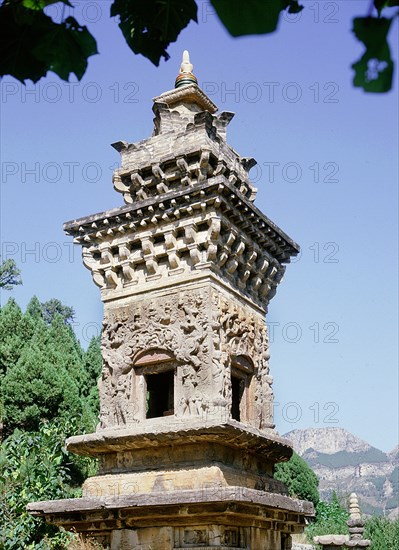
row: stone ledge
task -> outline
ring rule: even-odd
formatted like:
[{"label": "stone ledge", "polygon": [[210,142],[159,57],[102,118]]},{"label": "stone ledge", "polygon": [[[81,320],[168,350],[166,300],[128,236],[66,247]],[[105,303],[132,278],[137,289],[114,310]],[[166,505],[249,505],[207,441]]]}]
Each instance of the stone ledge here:
[{"label": "stone ledge", "polygon": [[370,540],[364,539],[350,539],[349,535],[323,535],[314,537],[314,542],[323,546],[328,550],[328,548],[338,547],[343,549],[348,548],[364,548],[369,547],[371,543]]},{"label": "stone ledge", "polygon": [[[248,515],[243,508],[234,510],[234,505],[247,505],[251,508],[253,516],[254,508],[262,509],[261,519],[267,520],[267,509],[275,512],[273,519],[278,521],[280,512],[286,512],[294,515],[290,518],[281,513],[280,521],[296,523],[296,515],[303,516],[314,516],[314,509],[312,503],[273,493],[267,493],[254,489],[230,486],[226,488],[213,488],[209,491],[203,492],[188,490],[184,490],[146,494],[126,495],[115,497],[66,499],[55,501],[40,501],[27,504],[27,511],[36,516],[55,516],[65,514],[70,514],[107,512],[127,513],[132,510],[136,516],[152,514],[157,516],[161,519],[164,514],[169,516],[172,512],[170,507],[178,507],[185,517],[192,514],[197,522],[200,507],[204,514],[237,513]],[[212,507],[217,504],[223,504],[228,506],[216,509],[212,513]],[[260,515],[260,511],[255,515]]]},{"label": "stone ledge", "polygon": [[177,104],[183,102],[196,103],[204,110],[206,110],[213,114],[219,109],[217,107],[198,85],[193,84],[182,87],[173,89],[165,92],[153,99],[153,103],[166,103],[171,108]]},{"label": "stone ledge", "polygon": [[95,433],[75,436],[68,438],[65,443],[68,451],[87,456],[98,456],[106,453],[143,448],[160,447],[184,442],[189,443],[195,443],[203,441],[216,442],[229,447],[239,448],[264,455],[268,458],[275,458],[281,461],[288,460],[292,454],[292,445],[290,441],[279,436],[272,432],[266,433],[233,420],[226,421],[222,424],[207,422],[202,419],[183,422],[179,419],[174,422],[169,419],[172,417],[166,417],[167,422],[161,423],[156,423],[151,420],[138,425],[123,429],[103,429]]}]

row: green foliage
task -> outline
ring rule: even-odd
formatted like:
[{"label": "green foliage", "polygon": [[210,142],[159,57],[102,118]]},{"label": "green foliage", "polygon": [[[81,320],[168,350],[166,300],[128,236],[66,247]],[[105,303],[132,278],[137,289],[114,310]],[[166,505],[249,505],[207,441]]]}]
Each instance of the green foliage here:
[{"label": "green foliage", "polygon": [[49,345],[47,347],[50,351],[52,356],[52,360],[59,370],[65,369],[77,385],[83,395],[88,392],[89,378],[87,373],[84,368],[83,361],[83,357],[84,353],[71,327],[65,324],[64,319],[57,313],[48,330]]},{"label": "green foliage", "polygon": [[348,528],[346,522],[349,518],[349,513],[341,504],[336,494],[334,492],[330,503],[321,501],[317,504],[315,521],[306,528],[305,532],[310,543],[312,543],[315,536],[330,534],[348,534]]},{"label": "green foliage", "polygon": [[111,9],[111,16],[119,16],[120,20],[119,25],[127,43],[134,53],[143,55],[158,67],[161,57],[169,60],[169,55],[166,50],[170,43],[174,42],[183,28],[187,26],[191,20],[197,22],[197,6],[194,0],[114,0]]},{"label": "green foliage", "polygon": [[[11,300],[0,311],[0,364],[5,375],[1,379],[0,391],[1,413],[4,433],[10,435],[14,429],[37,430],[41,421],[72,416],[80,417],[81,431],[92,431],[96,424],[99,405],[98,400],[98,392],[94,373],[98,367],[99,344],[94,342],[86,354],[82,349],[71,327],[65,323],[65,318],[56,313],[50,326],[46,325],[40,315],[40,304],[36,297],[30,303],[24,316],[15,301]],[[97,359],[94,358],[97,344]],[[84,399],[90,394],[90,399]]]},{"label": "green foliage", "polygon": [[[3,0],[0,6],[0,31],[3,45],[0,50],[0,75],[9,74],[22,81],[31,80],[36,82],[51,70],[67,81],[73,72],[80,81],[86,70],[89,57],[98,53],[95,40],[86,27],[80,25],[73,17],[69,17],[59,23],[55,22],[43,12],[44,8],[57,0]],[[111,6],[111,16],[119,16],[119,26],[128,45],[134,53],[143,55],[158,67],[161,58],[169,59],[167,51],[169,44],[176,41],[181,31],[192,21],[197,22],[197,2],[193,0],[114,0]],[[373,4],[377,17],[370,12],[366,17],[356,17],[353,22],[353,31],[357,39],[364,44],[366,49],[361,59],[352,65],[355,72],[353,84],[367,92],[381,93],[392,89],[393,65],[387,40],[387,36],[394,18],[398,17],[398,11],[389,18],[380,17],[385,10],[399,5],[399,0],[374,0]],[[281,12],[298,13],[304,8],[296,0],[211,0],[220,20],[232,36],[271,33],[277,29]],[[65,4],[72,6],[68,0],[61,0]]]},{"label": "green foliage", "polygon": [[65,4],[71,7],[73,7],[72,6],[68,0],[22,0],[22,5],[27,8],[35,10],[41,10],[45,8],[47,6],[58,2],[61,1]]},{"label": "green foliage", "polygon": [[44,320],[43,319],[43,309],[42,305],[37,297],[38,296],[33,296],[27,306],[26,311],[25,313],[36,321]]},{"label": "green foliage", "polygon": [[65,324],[70,324],[73,322],[75,314],[74,310],[72,307],[64,305],[60,300],[54,298],[41,304],[42,308],[42,315],[44,320],[47,324],[51,324],[57,315],[61,316]]},{"label": "green foliage", "polygon": [[0,289],[11,290],[14,286],[23,284],[20,275],[20,271],[17,267],[16,262],[12,259],[7,259],[0,264]]},{"label": "green foliage", "polygon": [[319,502],[318,479],[315,473],[299,455],[294,452],[294,454],[288,462],[277,464],[275,468],[275,478],[283,482],[287,485],[290,495],[294,497],[313,502],[315,506]]},{"label": "green foliage", "polygon": [[374,0],[374,7],[375,7],[377,11],[379,16],[380,16],[383,9],[387,7],[391,7],[398,6],[399,4],[399,0]]},{"label": "green foliage", "polygon": [[40,332],[36,333],[29,346],[24,349],[16,365],[8,370],[2,381],[0,394],[4,409],[3,420],[7,434],[11,433],[14,429],[37,430],[40,423],[44,420],[50,420],[56,417],[66,417],[71,414],[78,416],[81,411],[81,405],[78,388],[75,381],[70,377],[65,369],[60,368],[52,361],[55,355],[61,356],[61,353],[54,352],[42,345],[49,341],[43,333],[47,329],[43,327]]},{"label": "green foliage", "polygon": [[212,3],[220,19],[231,35],[235,37],[250,34],[262,34],[274,32],[277,28],[281,12],[288,8],[289,13],[299,13],[304,8],[295,0],[247,0],[245,3],[245,9],[243,9],[243,2],[240,0],[211,0]]},{"label": "green foliage", "polygon": [[10,298],[5,306],[0,309],[0,372],[4,372],[10,367],[16,364],[24,348],[30,340],[35,330],[35,321],[28,315],[23,315],[20,308],[14,299]]},{"label": "green foliage", "polygon": [[34,49],[34,55],[40,60],[46,64],[48,69],[54,72],[62,79],[68,81],[69,74],[75,74],[78,80],[81,80],[87,68],[88,62],[88,57],[98,53],[95,39],[85,26],[81,26],[73,17],[68,17],[64,22],[56,25],[44,35]]},{"label": "green foliage", "polygon": [[73,72],[80,81],[86,70],[88,57],[97,53],[96,41],[85,26],[81,26],[73,17],[69,17],[60,23],[55,22],[43,12],[43,8],[52,2],[41,0],[36,1],[4,0],[0,7],[0,34],[2,38],[2,46],[0,52],[0,74],[10,74],[22,82],[29,79],[35,82],[46,75],[49,70],[53,71],[66,81]]},{"label": "green foliage", "polygon": [[399,548],[399,519],[392,521],[386,518],[378,517],[374,517],[366,520],[364,538],[372,540],[371,550],[391,550]]},{"label": "green foliage", "polygon": [[72,456],[67,453],[63,447],[64,438],[77,432],[77,424],[73,421],[60,422],[58,418],[55,422],[41,425],[37,432],[25,432],[17,430],[0,445],[0,513],[3,519],[0,526],[0,548],[6,550],[19,550],[23,548],[41,549],[54,548],[62,549],[71,538],[68,534],[60,532],[57,528],[44,523],[41,519],[32,517],[26,510],[26,505],[31,501],[78,497],[79,491],[73,480],[77,478],[76,471],[80,472],[79,481],[92,468],[94,461],[88,466],[87,461],[77,464]]},{"label": "green foliage", "polygon": [[355,72],[354,81],[354,86],[362,87],[365,91],[377,93],[386,92],[390,90],[392,86],[393,72],[393,62],[391,56],[390,49],[387,40],[387,36],[391,26],[392,19],[382,18],[369,17],[355,18],[353,22],[353,31],[357,39],[363,43],[366,48],[366,50],[362,57],[355,63],[352,66]]},{"label": "green foliage", "polygon": [[87,394],[86,401],[91,411],[98,411],[100,405],[99,403],[98,380],[100,378],[102,366],[102,360],[100,344],[100,337],[93,337],[91,340],[84,357],[84,369],[87,374],[89,382],[87,387],[89,388]]},{"label": "green foliage", "polygon": [[19,336],[17,328],[22,320],[22,312],[15,300],[10,298],[5,306],[0,311],[0,367],[4,373],[9,366],[15,364],[19,357],[21,350],[19,346],[21,342]]},{"label": "green foliage", "polygon": [[31,501],[72,497],[80,495],[80,487],[85,478],[96,473],[98,462],[92,459],[68,454],[63,447],[65,437],[94,430],[99,408],[97,379],[101,371],[101,353],[98,339],[93,339],[85,353],[68,322],[74,311],[55,299],[43,304],[33,296],[24,314],[12,298],[0,311],[0,365],[3,373],[0,378],[0,427],[3,440],[0,446],[0,550],[41,549],[64,549],[70,539],[69,535],[28,514],[24,508]]},{"label": "green foliage", "polygon": [[99,378],[101,374],[102,364],[102,358],[100,344],[100,337],[92,337],[86,352],[84,356],[84,368],[91,382],[92,386],[96,385]]},{"label": "green foliage", "polygon": [[[346,523],[349,518],[349,514],[339,501],[337,496],[334,492],[330,503],[320,501],[316,507],[316,516],[315,521],[306,528],[305,532],[308,539],[309,543],[313,543],[313,537],[328,534],[348,534],[348,527]],[[399,518],[393,521],[383,517],[375,517],[377,516],[366,519],[364,537],[366,539],[370,539],[372,543],[371,550],[391,550],[399,548]]]}]

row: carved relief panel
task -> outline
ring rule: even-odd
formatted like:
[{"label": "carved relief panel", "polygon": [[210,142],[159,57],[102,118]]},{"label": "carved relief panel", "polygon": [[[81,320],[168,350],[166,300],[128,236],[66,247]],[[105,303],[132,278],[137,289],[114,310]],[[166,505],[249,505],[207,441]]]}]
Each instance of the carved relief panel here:
[{"label": "carved relief panel", "polygon": [[169,372],[173,371],[173,376],[166,376],[165,380],[172,381],[175,405],[169,412],[182,416],[188,408],[192,413],[193,406],[199,409],[206,396],[200,383],[201,371],[206,371],[209,360],[207,293],[201,290],[190,292],[177,292],[166,296],[134,302],[130,305],[114,309],[109,309],[105,312],[102,343],[103,369],[100,385],[100,397],[101,401],[100,424],[102,428],[113,426],[122,427],[142,421],[152,416],[147,416],[149,404],[148,397],[157,375],[159,379]]},{"label": "carved relief panel", "polygon": [[272,427],[271,402],[273,397],[268,366],[268,342],[266,325],[263,317],[250,306],[240,302],[208,284],[194,290],[183,290],[165,295],[133,301],[127,306],[105,309],[102,344],[103,364],[102,378],[99,383],[101,407],[99,429],[132,426],[147,420],[166,416],[207,418],[217,416],[225,420],[229,418],[250,424],[261,429]]},{"label": "carved relief panel", "polygon": [[[252,425],[257,428],[264,429],[273,428],[272,406],[273,402],[272,379],[269,373],[269,345],[266,322],[263,316],[257,313],[253,309],[214,290],[212,294],[212,305],[213,350],[212,359],[213,376],[221,381],[215,385],[219,388],[220,398],[229,408],[230,417]],[[238,415],[235,418],[235,408]],[[239,388],[235,391],[237,383]]]}]

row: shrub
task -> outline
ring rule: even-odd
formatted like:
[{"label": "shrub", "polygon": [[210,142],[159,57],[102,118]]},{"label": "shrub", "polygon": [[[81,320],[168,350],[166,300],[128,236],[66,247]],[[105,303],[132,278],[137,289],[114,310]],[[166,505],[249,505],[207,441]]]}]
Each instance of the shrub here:
[{"label": "shrub", "polygon": [[62,550],[71,539],[71,535],[32,516],[26,510],[26,505],[30,502],[35,501],[79,497],[81,479],[95,470],[95,461],[89,459],[75,458],[63,448],[65,437],[75,432],[77,426],[72,422],[57,422],[42,424],[38,432],[24,432],[17,429],[0,445],[0,513],[2,520],[0,527],[0,550],[43,549],[52,548]]},{"label": "shrub", "polygon": [[312,543],[315,536],[330,534],[348,534],[348,528],[346,522],[349,518],[349,513],[340,503],[336,493],[333,493],[331,502],[329,503],[321,501],[317,504],[315,521],[306,528],[306,534],[310,543]]},{"label": "shrub", "polygon": [[319,502],[318,479],[316,475],[313,471],[307,464],[298,454],[294,453],[290,460],[288,462],[277,464],[275,467],[275,478],[285,483],[288,488],[290,496],[301,499],[311,501],[315,506]]},{"label": "shrub", "polygon": [[371,550],[391,550],[399,548],[399,518],[393,521],[382,517],[372,517],[366,521],[364,538],[369,538],[372,542]]}]

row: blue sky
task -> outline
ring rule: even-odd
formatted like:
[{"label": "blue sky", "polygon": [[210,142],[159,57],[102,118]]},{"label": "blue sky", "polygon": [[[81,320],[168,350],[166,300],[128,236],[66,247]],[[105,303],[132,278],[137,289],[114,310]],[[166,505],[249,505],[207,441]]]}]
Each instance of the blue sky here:
[{"label": "blue sky", "polygon": [[[35,293],[43,302],[55,296],[76,309],[76,332],[84,345],[99,330],[103,313],[99,292],[81,261],[80,250],[62,231],[62,222],[123,204],[122,196],[113,190],[111,177],[120,157],[108,144],[120,140],[132,142],[148,137],[152,131],[152,98],[173,87],[183,49],[189,49],[199,83],[220,109],[237,113],[228,130],[228,142],[243,156],[254,156],[259,164],[251,172],[259,189],[256,205],[303,247],[300,258],[288,269],[267,314],[271,335],[271,370],[275,380],[275,420],[281,434],[296,428],[336,426],[345,428],[383,450],[391,450],[398,441],[397,300],[398,154],[398,129],[397,74],[392,92],[383,95],[367,94],[352,87],[350,65],[360,57],[363,48],[351,34],[351,17],[367,14],[368,1],[304,2],[305,9],[296,21],[284,15],[277,33],[267,36],[232,39],[222,27],[207,2],[199,2],[199,25],[191,24],[169,49],[171,59],[157,68],[142,57],[134,56],[125,44],[116,22],[108,17],[110,2],[75,2],[75,18],[87,25],[96,38],[100,55],[91,58],[83,81],[67,84],[54,75],[25,87],[10,77],[1,81],[1,145],[2,149],[1,218],[2,258],[14,258],[22,272],[24,285],[1,295],[2,305],[11,294],[23,308]],[[391,44],[397,44],[398,24],[391,31]],[[48,12],[57,17],[57,4]]]}]

